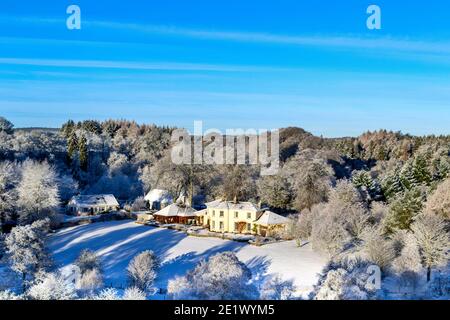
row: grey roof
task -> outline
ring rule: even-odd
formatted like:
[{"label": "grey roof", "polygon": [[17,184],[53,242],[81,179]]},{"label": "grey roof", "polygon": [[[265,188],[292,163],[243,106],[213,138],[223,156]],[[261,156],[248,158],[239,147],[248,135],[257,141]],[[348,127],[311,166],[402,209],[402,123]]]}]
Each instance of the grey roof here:
[{"label": "grey roof", "polygon": [[255,211],[259,211],[259,210],[256,205],[250,202],[238,202],[236,203],[232,201],[228,201],[216,200],[215,201],[209,202],[205,204],[208,208],[216,209],[235,210]]},{"label": "grey roof", "polygon": [[74,205],[80,207],[85,207],[106,206],[110,206],[112,207],[119,206],[119,204],[114,195],[110,194],[100,194],[98,195],[79,195],[74,197],[70,200],[69,205]]},{"label": "grey roof", "polygon": [[274,225],[286,224],[289,220],[288,218],[282,216],[270,211],[265,211],[259,218],[255,223],[263,226]]},{"label": "grey roof", "polygon": [[191,207],[186,206],[182,206],[178,204],[171,204],[163,209],[153,214],[153,215],[169,217],[179,216],[182,217],[195,217],[197,213],[197,211]]}]

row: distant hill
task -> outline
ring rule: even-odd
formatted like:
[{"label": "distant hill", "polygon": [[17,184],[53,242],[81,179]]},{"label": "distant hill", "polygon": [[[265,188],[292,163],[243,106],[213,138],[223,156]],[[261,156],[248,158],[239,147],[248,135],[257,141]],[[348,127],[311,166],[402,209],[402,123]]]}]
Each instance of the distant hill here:
[{"label": "distant hill", "polygon": [[25,132],[37,131],[52,132],[59,132],[60,130],[60,128],[55,128],[37,127],[27,127],[25,128],[15,128],[14,131]]}]

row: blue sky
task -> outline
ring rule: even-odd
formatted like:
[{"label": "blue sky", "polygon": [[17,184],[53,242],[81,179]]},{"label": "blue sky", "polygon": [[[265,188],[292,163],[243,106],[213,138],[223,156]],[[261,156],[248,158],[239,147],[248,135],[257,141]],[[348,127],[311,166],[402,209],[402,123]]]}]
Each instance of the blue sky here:
[{"label": "blue sky", "polygon": [[[206,1],[202,0],[126,1],[47,0],[33,1],[2,0],[0,7],[0,114],[15,123],[16,127],[39,126],[57,127],[67,120],[122,118],[133,119],[141,123],[153,123],[191,128],[194,120],[203,120],[205,128],[274,128],[298,126],[317,134],[331,137],[357,135],[365,131],[383,128],[415,134],[450,134],[450,2],[429,0],[425,3],[413,1],[352,1],[250,0]],[[366,27],[366,8],[371,4],[380,5],[382,12],[382,30],[369,31]],[[66,8],[71,4],[79,4],[82,14],[82,30],[66,29]]]}]

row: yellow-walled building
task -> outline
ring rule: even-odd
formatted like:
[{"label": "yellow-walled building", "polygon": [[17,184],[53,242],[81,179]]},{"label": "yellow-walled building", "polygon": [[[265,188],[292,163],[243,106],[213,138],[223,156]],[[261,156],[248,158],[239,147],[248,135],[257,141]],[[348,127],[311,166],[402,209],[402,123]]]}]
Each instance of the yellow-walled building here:
[{"label": "yellow-walled building", "polygon": [[237,202],[217,200],[205,204],[207,207],[203,220],[203,225],[209,228],[210,231],[217,232],[241,233],[250,234],[256,234],[256,227],[255,223],[260,215],[260,210],[251,202]]}]

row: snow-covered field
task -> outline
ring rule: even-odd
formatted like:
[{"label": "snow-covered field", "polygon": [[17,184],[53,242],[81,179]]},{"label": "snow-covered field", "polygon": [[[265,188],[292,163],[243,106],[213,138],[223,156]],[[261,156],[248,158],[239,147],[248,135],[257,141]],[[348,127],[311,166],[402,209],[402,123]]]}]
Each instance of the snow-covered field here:
[{"label": "snow-covered field", "polygon": [[159,288],[166,288],[168,280],[178,275],[182,275],[192,268],[201,260],[217,253],[227,251],[234,251],[239,259],[247,264],[252,271],[256,283],[261,282],[268,276],[279,274],[283,280],[292,281],[297,288],[297,296],[305,296],[312,289],[312,285],[316,282],[318,274],[326,262],[325,258],[312,251],[309,245],[298,249],[293,241],[278,243],[257,247],[248,244],[214,238],[204,238],[190,237],[178,231],[139,225],[130,220],[98,223],[67,228],[60,231],[50,236],[50,247],[56,267],[65,267],[74,262],[82,249],[89,249],[95,251],[102,259],[105,280],[105,284],[120,287],[126,286],[126,268],[130,260],[137,254],[144,250],[153,250],[160,258],[163,263],[155,285]]}]

